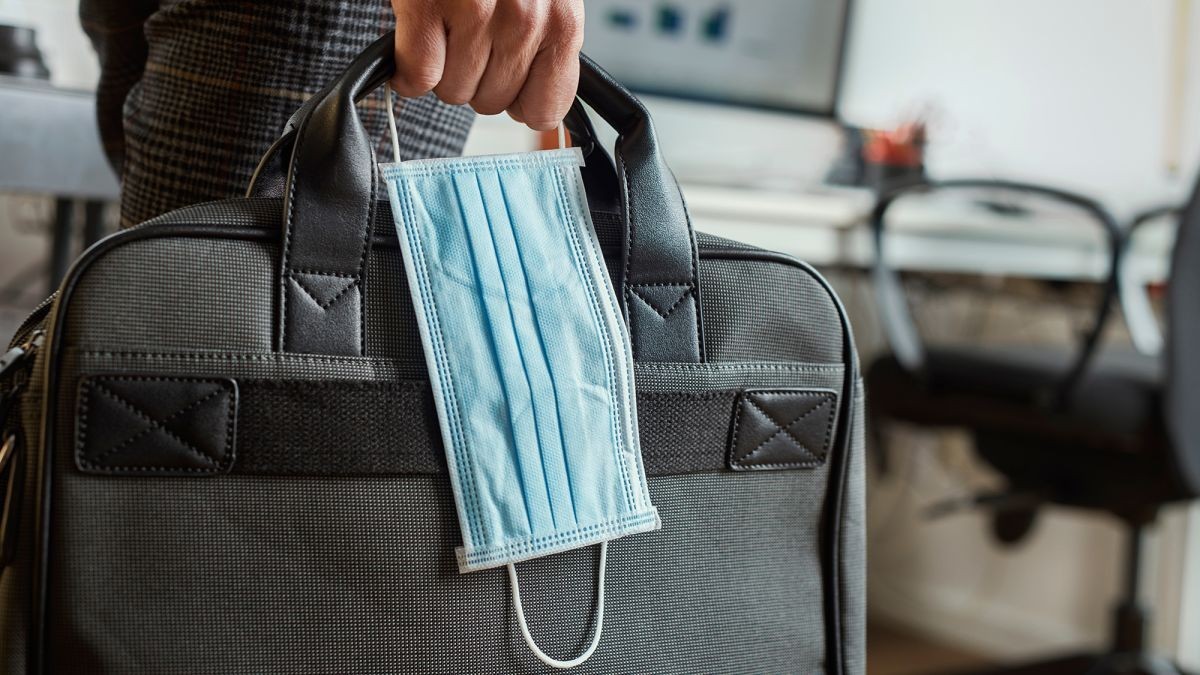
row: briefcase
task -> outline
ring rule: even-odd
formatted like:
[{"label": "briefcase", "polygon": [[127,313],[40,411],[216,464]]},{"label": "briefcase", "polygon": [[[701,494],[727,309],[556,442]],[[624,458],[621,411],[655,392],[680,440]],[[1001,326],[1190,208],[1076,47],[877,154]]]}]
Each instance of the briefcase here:
[{"label": "briefcase", "polygon": [[[360,123],[354,102],[384,83],[394,69],[391,35],[373,45],[300,109],[261,163],[247,197],[187,207],[106,238],[81,256],[59,288],[16,332],[0,371],[3,422],[0,611],[0,660],[5,672],[153,673],[318,672],[524,673],[548,670],[525,648],[501,569],[459,574],[454,554],[460,535],[423,353],[393,220],[379,185],[371,138]],[[631,336],[642,458],[662,530],[621,538],[611,543],[603,637],[593,657],[576,670],[600,673],[863,673],[864,661],[863,403],[850,326],[834,292],[814,269],[791,257],[693,231],[682,195],[662,156],[645,106],[584,56],[578,99],[566,122],[585,159],[583,178],[595,230]],[[554,657],[573,655],[591,637],[598,555],[594,546],[520,563],[525,612],[534,640]],[[600,145],[583,103],[619,134],[613,155]]]}]

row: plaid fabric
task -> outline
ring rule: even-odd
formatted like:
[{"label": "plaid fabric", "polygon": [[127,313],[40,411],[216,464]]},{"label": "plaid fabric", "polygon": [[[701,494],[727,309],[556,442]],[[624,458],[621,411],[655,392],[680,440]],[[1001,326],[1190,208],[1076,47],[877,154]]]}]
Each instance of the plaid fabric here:
[{"label": "plaid fabric", "polygon": [[[381,33],[395,26],[388,0],[80,0],[80,19],[99,55],[102,71],[97,94],[99,125],[106,152],[122,179],[121,226],[131,226],[176,208],[203,201],[242,195],[261,155],[278,136],[287,119],[304,100],[338,74],[339,70]],[[431,96],[397,103],[396,114],[405,158],[459,155],[474,116],[469,108],[448,106]],[[363,122],[377,139],[380,158],[391,161],[382,89],[360,104]]]}]

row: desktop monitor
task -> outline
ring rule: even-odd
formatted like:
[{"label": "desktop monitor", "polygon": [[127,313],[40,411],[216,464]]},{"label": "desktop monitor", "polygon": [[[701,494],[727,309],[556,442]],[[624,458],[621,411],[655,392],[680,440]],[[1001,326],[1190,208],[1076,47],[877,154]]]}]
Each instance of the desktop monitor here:
[{"label": "desktop monitor", "polygon": [[838,90],[849,0],[587,0],[584,50],[629,89],[648,94],[833,117]]}]

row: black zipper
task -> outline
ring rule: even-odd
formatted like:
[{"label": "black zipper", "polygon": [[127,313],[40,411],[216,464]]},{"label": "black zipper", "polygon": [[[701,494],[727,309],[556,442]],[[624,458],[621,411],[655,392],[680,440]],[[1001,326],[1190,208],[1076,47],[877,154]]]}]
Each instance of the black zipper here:
[{"label": "black zipper", "polygon": [[42,326],[58,295],[57,290],[35,307],[21,323],[9,343],[9,349],[14,348],[27,341],[30,335]]}]

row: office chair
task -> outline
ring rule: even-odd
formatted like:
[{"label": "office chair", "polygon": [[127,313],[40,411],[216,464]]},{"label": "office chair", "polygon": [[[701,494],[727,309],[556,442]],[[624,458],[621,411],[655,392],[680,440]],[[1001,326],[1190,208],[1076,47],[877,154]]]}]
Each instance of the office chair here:
[{"label": "office chair", "polygon": [[[1097,675],[1180,672],[1173,664],[1148,652],[1146,645],[1148,614],[1140,599],[1139,580],[1145,529],[1155,521],[1160,505],[1200,496],[1200,183],[1183,212],[1172,258],[1167,299],[1168,322],[1162,358],[1102,347],[1100,337],[1115,301],[1121,294],[1122,257],[1128,246],[1127,236],[1105,209],[1085,197],[1034,185],[1002,181],[961,180],[908,186],[882,194],[871,215],[875,258],[872,275],[881,321],[893,353],[874,362],[867,373],[868,408],[874,422],[887,419],[928,426],[965,428],[973,437],[976,453],[1003,475],[1008,486],[1004,495],[977,500],[993,508],[993,532],[1001,541],[1014,541],[1027,533],[1039,505],[1052,503],[1106,512],[1121,520],[1127,532],[1123,592],[1115,612],[1111,641],[1105,653],[1077,655],[993,672],[1000,673],[1075,673]],[[883,254],[889,211],[904,194],[993,188],[1057,201],[1088,214],[1108,242],[1108,271],[1092,323],[1073,353],[1052,350],[925,345],[917,334],[898,275]]]}]

